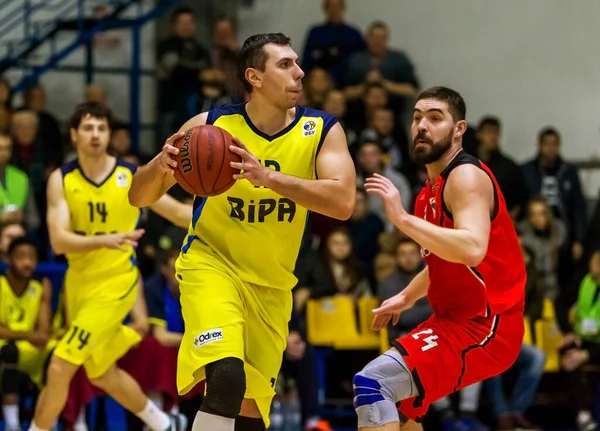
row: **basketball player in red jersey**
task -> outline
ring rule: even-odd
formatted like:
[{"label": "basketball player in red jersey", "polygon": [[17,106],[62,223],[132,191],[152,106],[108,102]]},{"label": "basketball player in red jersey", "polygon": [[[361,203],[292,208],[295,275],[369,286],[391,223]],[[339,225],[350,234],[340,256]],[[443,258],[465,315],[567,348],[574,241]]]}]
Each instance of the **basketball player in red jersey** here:
[{"label": "basketball player in red jersey", "polygon": [[390,320],[397,322],[400,313],[412,306],[416,300],[426,295],[435,314],[408,335],[397,339],[391,349],[367,365],[354,378],[354,403],[358,416],[359,430],[377,430],[422,429],[419,423],[431,403],[457,390],[501,373],[510,367],[516,359],[522,343],[524,330],[523,317],[526,274],[516,234],[503,197],[491,172],[483,163],[462,151],[462,136],[468,126],[465,121],[466,107],[463,99],[456,91],[443,87],[435,87],[420,93],[415,107],[411,129],[413,142],[411,156],[415,162],[426,166],[430,178],[417,198],[414,216],[403,208],[398,191],[388,179],[377,175],[366,180],[367,191],[383,200],[388,218],[402,231],[420,244],[427,266],[402,292],[384,302],[374,313],[373,328],[377,330],[386,326]]}]

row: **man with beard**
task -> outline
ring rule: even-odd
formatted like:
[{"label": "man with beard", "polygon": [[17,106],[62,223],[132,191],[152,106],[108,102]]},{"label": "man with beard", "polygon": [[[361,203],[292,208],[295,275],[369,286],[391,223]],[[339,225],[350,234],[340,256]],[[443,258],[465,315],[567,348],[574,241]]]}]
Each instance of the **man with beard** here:
[{"label": "man with beard", "polygon": [[456,91],[443,87],[434,87],[421,93],[415,106],[411,128],[413,141],[411,156],[415,162],[426,166],[429,179],[417,199],[414,216],[405,211],[398,191],[389,180],[376,174],[365,182],[367,191],[383,200],[388,218],[403,232],[420,244],[422,253],[427,265],[402,292],[385,301],[374,313],[373,329],[382,329],[391,320],[397,324],[400,314],[426,295],[434,312],[432,316],[407,335],[395,340],[391,349],[365,366],[354,378],[354,403],[358,416],[359,430],[378,430],[421,429],[420,422],[431,403],[460,389],[503,372],[513,364],[520,350],[524,331],[523,318],[526,272],[517,237],[503,197],[492,173],[483,163],[462,150],[462,137],[466,129],[466,107],[463,99]]}]

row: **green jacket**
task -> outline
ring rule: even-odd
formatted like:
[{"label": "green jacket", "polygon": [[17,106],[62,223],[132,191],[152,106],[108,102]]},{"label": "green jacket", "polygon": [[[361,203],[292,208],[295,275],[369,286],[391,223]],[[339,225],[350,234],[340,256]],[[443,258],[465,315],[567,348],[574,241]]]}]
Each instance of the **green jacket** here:
[{"label": "green jacket", "polygon": [[3,209],[10,205],[14,205],[18,209],[22,209],[26,206],[29,189],[29,180],[27,174],[23,171],[11,165],[7,165],[4,174],[4,185],[0,184],[0,207]]},{"label": "green jacket", "polygon": [[[576,315],[574,328],[576,333],[582,337],[589,340],[600,341],[600,293],[598,284],[593,279],[591,274],[588,274],[582,281],[580,285],[576,311]],[[595,324],[589,325],[584,324],[584,321],[595,321]]]}]

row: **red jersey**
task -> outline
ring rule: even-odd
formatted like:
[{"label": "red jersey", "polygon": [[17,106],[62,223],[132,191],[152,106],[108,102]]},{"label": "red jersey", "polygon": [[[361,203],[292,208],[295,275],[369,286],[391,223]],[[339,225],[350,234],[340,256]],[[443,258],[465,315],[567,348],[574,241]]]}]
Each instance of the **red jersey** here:
[{"label": "red jersey", "polygon": [[441,317],[471,318],[501,313],[513,309],[523,310],[526,279],[526,272],[521,250],[513,223],[495,178],[490,169],[479,160],[463,151],[456,156],[433,183],[428,181],[417,198],[415,206],[415,215],[441,227],[454,228],[452,217],[444,202],[443,196],[445,184],[453,169],[464,164],[472,164],[487,173],[493,183],[494,189],[495,210],[492,216],[488,249],[482,262],[476,267],[449,262],[422,248],[422,254],[428,266],[430,283],[428,299],[434,312]]}]

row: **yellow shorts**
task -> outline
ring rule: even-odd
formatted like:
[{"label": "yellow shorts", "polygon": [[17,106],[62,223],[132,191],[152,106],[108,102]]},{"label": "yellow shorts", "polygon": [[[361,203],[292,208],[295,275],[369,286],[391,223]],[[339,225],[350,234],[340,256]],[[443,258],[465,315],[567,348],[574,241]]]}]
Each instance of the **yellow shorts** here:
[{"label": "yellow shorts", "polygon": [[[26,340],[19,340],[15,342],[15,344],[18,350],[18,370],[25,374],[40,388],[43,386],[43,381],[48,360],[50,355],[59,341],[55,339],[50,339],[46,346],[40,350]],[[3,339],[0,343],[0,348],[8,343]]]},{"label": "yellow shorts", "polygon": [[244,360],[247,384],[245,398],[254,399],[260,411],[266,426],[269,426],[269,410],[277,377],[279,373],[288,333],[288,325],[292,309],[292,295],[290,291],[251,284],[243,281],[210,248],[199,241],[195,241],[186,253],[181,254],[176,264],[177,276],[180,284],[182,312],[185,324],[185,331],[179,351],[177,377],[178,392],[182,395],[190,391],[196,384],[205,379],[205,365],[227,357],[235,357]]},{"label": "yellow shorts", "polygon": [[[138,288],[138,270],[112,277],[107,273],[107,278],[100,280],[90,280],[80,274],[67,271],[65,278],[66,309],[70,318],[70,326],[60,341],[55,351],[55,355],[71,363],[78,365],[83,365],[89,378],[93,379],[102,375],[133,346],[141,340],[140,335],[131,328],[122,324],[125,318],[131,310],[135,302]],[[119,290],[124,292],[120,297],[114,294],[114,286],[119,286]],[[122,286],[128,286],[126,291]]]}]

